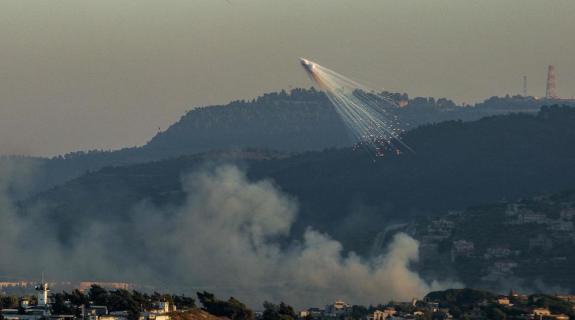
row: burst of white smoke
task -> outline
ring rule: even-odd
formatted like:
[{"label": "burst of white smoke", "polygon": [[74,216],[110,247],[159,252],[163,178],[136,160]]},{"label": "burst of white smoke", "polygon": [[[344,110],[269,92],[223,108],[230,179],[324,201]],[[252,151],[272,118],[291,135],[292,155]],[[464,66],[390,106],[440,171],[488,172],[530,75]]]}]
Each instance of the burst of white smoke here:
[{"label": "burst of white smoke", "polygon": [[390,98],[383,94],[376,94],[374,90],[370,88],[316,63],[302,58],[301,62],[313,82],[325,92],[335,109],[354,138],[359,144],[375,151],[377,155],[382,155],[387,151],[399,152],[403,150],[414,151],[402,141],[400,136],[402,132],[398,118],[393,111],[400,107]]},{"label": "burst of white smoke", "polygon": [[[12,214],[0,214],[1,236],[0,257],[4,265],[0,265],[0,271],[17,270],[24,266],[29,270],[45,271],[53,277],[98,280],[123,280],[158,284],[192,294],[198,290],[207,290],[223,296],[233,295],[253,306],[260,305],[263,300],[285,301],[299,307],[321,305],[340,297],[354,303],[369,304],[384,303],[391,299],[404,300],[422,296],[431,290],[453,286],[453,283],[429,284],[408,268],[418,257],[418,242],[404,234],[396,235],[385,255],[367,261],[353,253],[346,253],[340,243],[327,235],[309,228],[299,241],[288,241],[290,229],[296,218],[297,204],[295,200],[284,194],[270,181],[250,182],[240,170],[232,166],[224,166],[185,177],[183,183],[187,198],[184,205],[174,208],[164,207],[160,208],[145,204],[138,206],[128,221],[107,224],[95,223],[84,229],[72,243],[63,246],[50,232],[43,233],[36,246],[23,248],[21,239],[35,236],[25,231],[39,229],[33,221],[23,221]],[[9,206],[1,209],[5,212],[13,212]]]}]

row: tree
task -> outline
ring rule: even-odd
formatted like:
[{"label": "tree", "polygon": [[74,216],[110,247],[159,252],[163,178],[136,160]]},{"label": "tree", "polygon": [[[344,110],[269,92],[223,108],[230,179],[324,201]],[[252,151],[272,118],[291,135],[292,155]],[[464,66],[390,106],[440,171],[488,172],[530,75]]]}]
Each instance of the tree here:
[{"label": "tree", "polygon": [[90,288],[88,294],[90,301],[91,301],[96,305],[101,305],[106,306],[108,303],[108,299],[109,295],[107,290],[97,285],[93,284]]},{"label": "tree", "polygon": [[448,317],[446,313],[439,311],[438,312],[434,312],[432,315],[432,320],[443,320],[448,319]]},{"label": "tree", "polygon": [[297,315],[292,307],[282,302],[281,302],[279,306],[267,301],[263,303],[264,311],[262,316],[262,320],[293,320],[297,319]]},{"label": "tree", "polygon": [[358,320],[367,318],[370,312],[369,311],[366,307],[359,305],[353,305],[349,316],[353,319]]},{"label": "tree", "polygon": [[242,303],[238,300],[232,297],[229,298],[228,301],[219,300],[211,293],[205,291],[203,292],[197,292],[198,299],[202,304],[205,310],[213,315],[220,317],[222,316],[227,317],[233,320],[251,320],[255,318],[253,312],[249,309]]},{"label": "tree", "polygon": [[3,309],[14,309],[18,308],[19,304],[18,301],[18,297],[17,297],[13,295],[8,295],[10,296],[1,296],[0,299],[0,308]]},{"label": "tree", "polygon": [[75,313],[72,307],[71,309],[71,305],[66,303],[67,300],[66,293],[55,293],[52,297],[53,302],[51,306],[52,310],[53,313],[59,315],[71,315],[75,314]]},{"label": "tree", "polygon": [[151,299],[149,295],[145,293],[142,293],[136,290],[132,290],[132,296],[135,302],[143,309],[148,309],[152,307],[152,303]]},{"label": "tree", "polygon": [[570,316],[574,316],[575,314],[573,311],[573,305],[570,303],[553,296],[541,294],[538,294],[529,296],[529,304],[535,306],[544,308],[548,308],[552,313],[556,313],[560,314],[561,313],[566,314]]},{"label": "tree", "polygon": [[111,291],[108,297],[107,305],[110,311],[128,311],[128,318],[134,320],[139,318],[140,312],[140,305],[134,300],[133,296],[129,291],[122,289]]},{"label": "tree", "polygon": [[177,308],[178,309],[191,309],[195,308],[195,301],[193,298],[185,296],[186,295],[174,295],[172,297],[174,304]]},{"label": "tree", "polygon": [[74,305],[79,306],[88,304],[90,300],[88,296],[87,296],[82,292],[77,289],[75,289],[70,293],[64,292],[64,293],[66,300],[69,300],[72,305]]},{"label": "tree", "polygon": [[507,317],[504,311],[503,312],[500,308],[493,306],[494,307],[487,308],[486,311],[486,315],[488,319],[497,320],[505,320]]}]

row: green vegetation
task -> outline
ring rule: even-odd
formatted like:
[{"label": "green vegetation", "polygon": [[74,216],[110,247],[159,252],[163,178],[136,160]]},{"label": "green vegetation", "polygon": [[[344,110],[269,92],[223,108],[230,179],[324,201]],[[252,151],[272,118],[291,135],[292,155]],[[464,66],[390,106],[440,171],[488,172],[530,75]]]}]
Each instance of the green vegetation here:
[{"label": "green vegetation", "polygon": [[492,293],[485,291],[469,289],[452,289],[448,290],[429,293],[425,298],[426,301],[435,302],[439,304],[441,308],[448,311],[455,319],[466,319],[470,318],[481,319],[524,319],[529,318],[535,308],[548,308],[551,314],[557,315],[564,314],[572,318],[575,314],[574,311],[575,304],[563,300],[555,296],[540,294],[536,294],[528,296],[516,295],[503,298],[509,298],[511,304],[502,304],[498,303],[498,297]]},{"label": "green vegetation", "polygon": [[[436,217],[418,218],[415,237],[426,240],[428,245],[435,242],[437,249],[434,254],[425,254],[427,260],[422,263],[428,272],[444,268],[447,259],[451,272],[461,281],[469,285],[501,290],[497,281],[513,278],[517,286],[531,287],[534,279],[547,285],[556,285],[570,289],[575,287],[574,273],[575,267],[575,252],[571,250],[575,233],[573,226],[575,219],[569,212],[575,212],[575,191],[564,191],[556,194],[532,197],[516,201],[507,201],[489,205],[476,206],[463,211],[456,215],[440,215]],[[462,241],[472,246],[466,251],[457,252],[456,243]],[[444,230],[432,226],[443,221],[450,226]],[[441,237],[437,240],[429,240],[435,237]]]},{"label": "green vegetation", "polygon": [[154,303],[160,301],[165,301],[176,306],[177,309],[191,309],[195,307],[195,302],[193,298],[181,295],[174,295],[162,294],[155,292],[152,294],[143,293],[135,290],[131,291],[120,289],[110,291],[97,285],[92,285],[86,295],[79,290],[75,290],[70,293],[65,292],[59,293],[55,293],[53,296],[52,312],[56,314],[69,314],[80,315],[80,310],[77,306],[93,304],[100,306],[106,306],[110,312],[117,311],[127,311],[130,319],[138,319],[141,309],[150,309],[154,307]]},{"label": "green vegetation", "polygon": [[[575,149],[571,147],[575,138],[575,110],[570,108],[552,107],[545,108],[537,115],[519,114],[491,117],[472,122],[453,121],[424,126],[406,133],[404,141],[416,150],[416,154],[388,155],[374,162],[368,154],[350,149],[333,149],[296,155],[291,157],[211,160],[216,163],[239,163],[246,168],[251,179],[271,178],[286,192],[299,200],[301,210],[293,234],[312,226],[331,235],[344,243],[345,247],[361,253],[366,252],[385,221],[392,219],[408,219],[410,215],[424,215],[501,200],[502,198],[513,199],[572,188],[575,180]],[[47,210],[41,217],[57,228],[54,233],[61,235],[63,241],[73,242],[77,230],[94,221],[124,221],[128,212],[138,203],[145,200],[157,205],[178,205],[186,199],[181,184],[182,174],[204,167],[205,158],[192,156],[123,167],[111,167],[87,174],[64,185],[39,195],[22,203],[23,211],[33,211],[33,208],[43,207]],[[355,216],[353,225],[344,222],[358,204],[374,209],[368,214]]]},{"label": "green vegetation", "polygon": [[17,309],[19,306],[19,302],[18,297],[14,295],[10,295],[4,296],[0,295],[0,309]]},{"label": "green vegetation", "polygon": [[[19,157],[13,160],[34,162],[39,169],[35,176],[34,189],[29,191],[35,193],[63,183],[89,171],[95,171],[107,166],[128,165],[218,150],[248,148],[279,150],[286,152],[299,152],[349,146],[350,140],[346,130],[323,93],[317,91],[312,88],[269,93],[250,101],[234,101],[226,105],[195,108],[182,116],[180,120],[155,136],[145,146],[127,148],[113,151],[97,150],[73,152],[50,159]],[[411,129],[420,125],[451,120],[473,121],[486,116],[511,112],[537,112],[544,101],[519,96],[513,97],[493,97],[473,107],[456,106],[454,102],[444,98],[437,99],[422,97],[411,98],[406,94],[388,93],[396,102],[409,103],[396,111],[405,129]],[[8,159],[0,157],[0,162]]]},{"label": "green vegetation", "polygon": [[529,296],[528,304],[543,308],[548,308],[552,313],[559,314],[566,314],[571,317],[575,317],[575,312],[573,309],[573,304],[562,300],[556,297],[548,295],[542,294],[537,294]]},{"label": "green vegetation", "polygon": [[373,312],[373,308],[372,307],[368,308],[364,306],[358,305],[353,305],[349,314],[347,318],[357,320],[365,319],[369,314],[369,313]]},{"label": "green vegetation", "polygon": [[292,307],[282,302],[278,305],[265,301],[263,305],[264,311],[261,320],[295,320],[299,318]]},{"label": "green vegetation", "polygon": [[438,291],[432,292],[426,295],[425,299],[435,301],[440,301],[441,306],[452,308],[450,307],[456,306],[460,308],[464,308],[479,304],[483,302],[493,302],[497,296],[489,292],[480,290],[471,289],[465,288],[467,289],[451,289],[443,291]]},{"label": "green vegetation", "polygon": [[213,315],[220,317],[226,317],[232,320],[251,320],[255,319],[253,312],[244,304],[239,301],[233,297],[231,297],[226,301],[217,299],[213,294],[205,291],[196,293],[199,300],[207,312]]}]

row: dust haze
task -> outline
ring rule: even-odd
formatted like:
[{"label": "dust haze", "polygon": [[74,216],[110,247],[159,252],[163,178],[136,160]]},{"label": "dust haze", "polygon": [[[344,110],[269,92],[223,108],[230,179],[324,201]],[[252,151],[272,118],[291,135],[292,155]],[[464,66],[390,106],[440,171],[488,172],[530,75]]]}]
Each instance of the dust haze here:
[{"label": "dust haze", "polygon": [[154,0],[125,1],[109,0],[87,1],[3,0],[0,15],[0,40],[4,46],[0,58],[0,154],[56,155],[77,150],[112,149],[145,144],[159,129],[163,130],[192,108],[254,97],[284,88],[308,86],[309,82],[296,66],[298,57],[309,56],[352,78],[362,81],[374,88],[408,93],[412,96],[448,97],[458,102],[473,103],[494,95],[516,94],[522,90],[522,76],[529,76],[529,94],[544,96],[546,65],[555,64],[558,70],[558,93],[566,98],[575,95],[575,42],[569,38],[575,28],[575,2],[571,0],[542,1],[538,0],[375,0],[235,0],[231,6],[224,0],[165,1],[160,5]]},{"label": "dust haze", "polygon": [[24,217],[19,216],[8,191],[19,178],[31,173],[30,167],[5,167],[2,176],[2,196],[0,204],[0,270],[3,274],[36,275],[43,271],[53,279],[64,280],[88,280],[126,281],[193,294],[197,290],[208,290],[224,296],[232,295],[254,306],[265,300],[288,301],[298,307],[321,305],[339,297],[351,302],[378,304],[392,299],[403,300],[424,296],[428,291],[458,286],[455,282],[427,282],[410,269],[410,264],[418,260],[418,242],[402,232],[395,235],[385,254],[367,259],[346,251],[338,241],[310,227],[296,240],[288,240],[291,227],[297,217],[298,207],[297,200],[285,194],[270,180],[250,182],[241,170],[234,166],[221,166],[196,172],[183,177],[183,187],[187,195],[186,204],[176,207],[159,207],[143,202],[133,209],[129,219],[105,224],[94,222],[83,228],[74,241],[66,243],[59,240],[57,234],[42,220],[41,213]]}]

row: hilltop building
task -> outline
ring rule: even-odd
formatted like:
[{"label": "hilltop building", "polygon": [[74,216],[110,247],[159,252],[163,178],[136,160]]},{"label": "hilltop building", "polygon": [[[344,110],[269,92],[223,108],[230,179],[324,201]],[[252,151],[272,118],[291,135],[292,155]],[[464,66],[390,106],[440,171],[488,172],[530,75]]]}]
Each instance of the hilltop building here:
[{"label": "hilltop building", "polygon": [[342,300],[336,300],[334,303],[326,306],[324,314],[327,316],[337,317],[338,316],[346,313],[351,307],[350,305],[346,303]]}]

